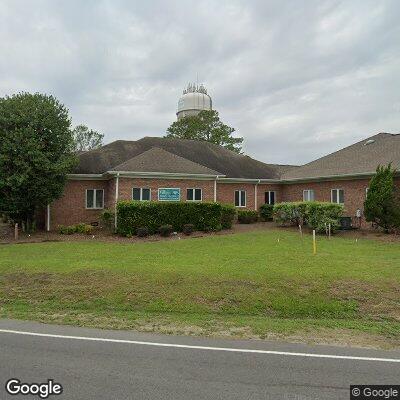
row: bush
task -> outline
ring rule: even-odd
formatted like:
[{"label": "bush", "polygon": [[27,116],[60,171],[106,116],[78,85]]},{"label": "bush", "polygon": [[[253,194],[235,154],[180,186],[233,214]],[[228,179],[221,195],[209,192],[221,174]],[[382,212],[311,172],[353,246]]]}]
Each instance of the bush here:
[{"label": "bush", "polygon": [[112,228],[114,221],[114,212],[110,209],[104,209],[101,214],[100,217],[102,222],[104,226],[110,229]]},{"label": "bush", "polygon": [[125,236],[129,234],[132,235],[136,233],[137,228],[145,226],[149,229],[149,233],[153,234],[158,232],[160,226],[168,224],[172,225],[174,231],[181,232],[184,225],[189,223],[194,225],[194,230],[203,231],[216,231],[222,229],[222,221],[228,221],[226,208],[218,203],[200,203],[190,202],[186,203],[180,202],[150,202],[122,201],[117,204],[118,222],[117,232]]},{"label": "bush", "polygon": [[183,233],[186,235],[191,235],[193,233],[194,229],[194,225],[192,224],[185,224],[183,227]]},{"label": "bush", "polygon": [[238,211],[238,222],[242,224],[247,224],[254,223],[258,221],[258,213],[257,211],[247,210],[242,210]]},{"label": "bush", "polygon": [[160,235],[164,237],[168,237],[172,232],[173,230],[173,226],[169,224],[164,225],[160,226],[159,231]]},{"label": "bush", "polygon": [[80,224],[75,225],[75,232],[78,233],[86,234],[88,235],[92,233],[93,231],[93,226],[84,223],[80,223]]},{"label": "bush", "polygon": [[221,228],[224,229],[231,229],[236,215],[236,209],[233,205],[225,204],[221,206]]},{"label": "bush", "polygon": [[278,223],[283,225],[287,224],[299,226],[297,225],[303,225],[305,218],[306,208],[307,202],[283,202],[274,205],[273,210],[273,219]]},{"label": "bush", "polygon": [[306,209],[306,215],[305,217],[307,224],[311,229],[315,229],[319,233],[326,232],[328,226],[331,225],[331,232],[333,232],[339,228],[340,224],[339,220],[343,212],[343,206],[339,204],[334,203],[322,202],[308,202]]},{"label": "bush", "polygon": [[307,224],[310,228],[315,230],[320,233],[325,232],[328,225],[331,224],[331,230],[332,232],[339,227],[339,219],[343,212],[343,206],[339,204],[326,202],[288,202],[284,203],[279,203],[274,205],[273,214],[275,221],[281,224],[300,225]]},{"label": "bush", "polygon": [[58,226],[58,231],[60,234],[64,234],[69,235],[76,233],[91,234],[93,231],[93,226],[83,223],[79,223],[81,224],[67,226],[61,225]]},{"label": "bush", "polygon": [[265,221],[271,220],[273,216],[273,210],[274,206],[271,204],[263,204],[260,208],[260,209],[259,213],[262,220]]},{"label": "bush", "polygon": [[149,234],[149,229],[146,227],[139,227],[138,229],[137,227],[136,233],[138,237],[147,237]]}]

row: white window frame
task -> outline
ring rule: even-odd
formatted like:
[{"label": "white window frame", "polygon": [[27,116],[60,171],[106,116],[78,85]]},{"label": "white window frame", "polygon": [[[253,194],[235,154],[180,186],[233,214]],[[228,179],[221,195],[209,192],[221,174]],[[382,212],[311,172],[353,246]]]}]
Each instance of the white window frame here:
[{"label": "white window frame", "polygon": [[[314,189],[306,189],[304,190],[303,191],[303,201],[311,201],[315,201],[315,193]],[[310,194],[312,193],[313,200],[310,199]]]},{"label": "white window frame", "polygon": [[[151,201],[152,196],[151,189],[152,188],[146,187],[132,187],[131,196],[132,200],[137,201]],[[140,200],[134,200],[133,197],[133,190],[135,189],[139,189],[140,191]],[[143,189],[148,189],[150,194],[150,196],[149,200],[143,200]]]},{"label": "white window frame", "polygon": [[367,198],[369,189],[371,188],[367,187],[366,186],[365,193],[365,198]]},{"label": "white window frame", "polygon": [[[91,210],[95,210],[104,209],[104,189],[86,189],[85,194],[85,209]],[[88,207],[87,204],[87,194],[89,190],[93,190],[94,191],[93,202],[94,207]],[[102,191],[102,207],[95,207],[96,203],[97,191]]]},{"label": "white window frame", "polygon": [[[342,191],[343,191],[343,198],[344,200],[345,193],[344,189],[337,188],[335,189],[331,189],[331,203],[341,204],[344,204],[345,199],[343,202],[344,203],[340,203],[340,199],[339,192]],[[336,191],[336,194],[337,200],[335,203],[333,200],[333,192]]]},{"label": "white window frame", "polygon": [[[186,201],[195,202],[202,202],[203,200],[203,192],[202,188],[187,188],[186,191]],[[193,192],[193,200],[189,200],[187,197],[187,192],[188,190],[192,190]],[[196,190],[200,190],[201,196],[200,200],[195,200],[195,192]]]},{"label": "white window frame", "polygon": [[268,193],[268,202],[265,204],[271,204],[271,193],[274,193],[274,205],[276,202],[276,191],[265,191],[265,193]]},{"label": "white window frame", "polygon": [[[234,191],[234,201],[235,207],[241,208],[245,208],[247,205],[247,194],[246,190],[242,189],[239,189]],[[239,192],[239,205],[236,205],[236,192]],[[240,205],[242,202],[242,191],[244,194],[244,205]]]}]

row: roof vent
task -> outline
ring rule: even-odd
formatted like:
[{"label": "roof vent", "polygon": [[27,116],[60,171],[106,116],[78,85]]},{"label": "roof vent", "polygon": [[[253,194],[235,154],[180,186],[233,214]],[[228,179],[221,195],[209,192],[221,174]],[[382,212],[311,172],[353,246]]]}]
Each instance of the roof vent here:
[{"label": "roof vent", "polygon": [[369,145],[375,142],[375,140],[373,139],[369,139],[363,144],[366,145],[364,146]]}]

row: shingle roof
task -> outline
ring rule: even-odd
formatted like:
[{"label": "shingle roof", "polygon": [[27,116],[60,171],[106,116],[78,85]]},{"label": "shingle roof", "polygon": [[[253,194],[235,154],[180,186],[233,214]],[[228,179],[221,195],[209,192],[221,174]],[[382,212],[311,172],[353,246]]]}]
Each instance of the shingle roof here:
[{"label": "shingle roof", "polygon": [[166,151],[157,147],[153,147],[148,150],[111,169],[115,171],[136,172],[153,172],[176,173],[206,174],[209,175],[222,175],[221,172],[216,171]]},{"label": "shingle roof", "polygon": [[373,173],[378,165],[386,165],[390,162],[396,169],[400,169],[400,134],[380,133],[342,149],[297,168],[288,170],[282,175],[281,179],[285,180],[315,178],[343,175],[352,175]]},{"label": "shingle roof", "polygon": [[155,137],[146,137],[136,141],[124,141],[120,140],[113,142],[98,149],[87,152],[79,156],[79,164],[75,172],[82,174],[100,174],[112,170],[131,159],[155,147],[162,149],[170,153],[190,161],[196,164],[221,173],[221,174],[231,178],[266,179],[279,179],[281,173],[292,167],[264,163],[243,155],[239,155],[223,147],[208,142],[191,140]]}]

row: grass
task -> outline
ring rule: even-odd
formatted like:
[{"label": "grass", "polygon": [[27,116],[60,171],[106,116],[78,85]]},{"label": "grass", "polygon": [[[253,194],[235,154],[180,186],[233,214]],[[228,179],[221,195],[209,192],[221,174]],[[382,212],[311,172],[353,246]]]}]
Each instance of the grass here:
[{"label": "grass", "polygon": [[287,336],[298,337],[330,337],[333,331],[345,333],[346,337],[383,342],[396,346],[400,344],[400,246],[395,243],[337,238],[330,239],[318,238],[318,253],[313,257],[310,236],[300,238],[298,234],[281,230],[270,230],[192,239],[129,244],[89,242],[42,243],[0,246],[0,316],[108,328],[131,328],[151,331],[255,337]]}]

